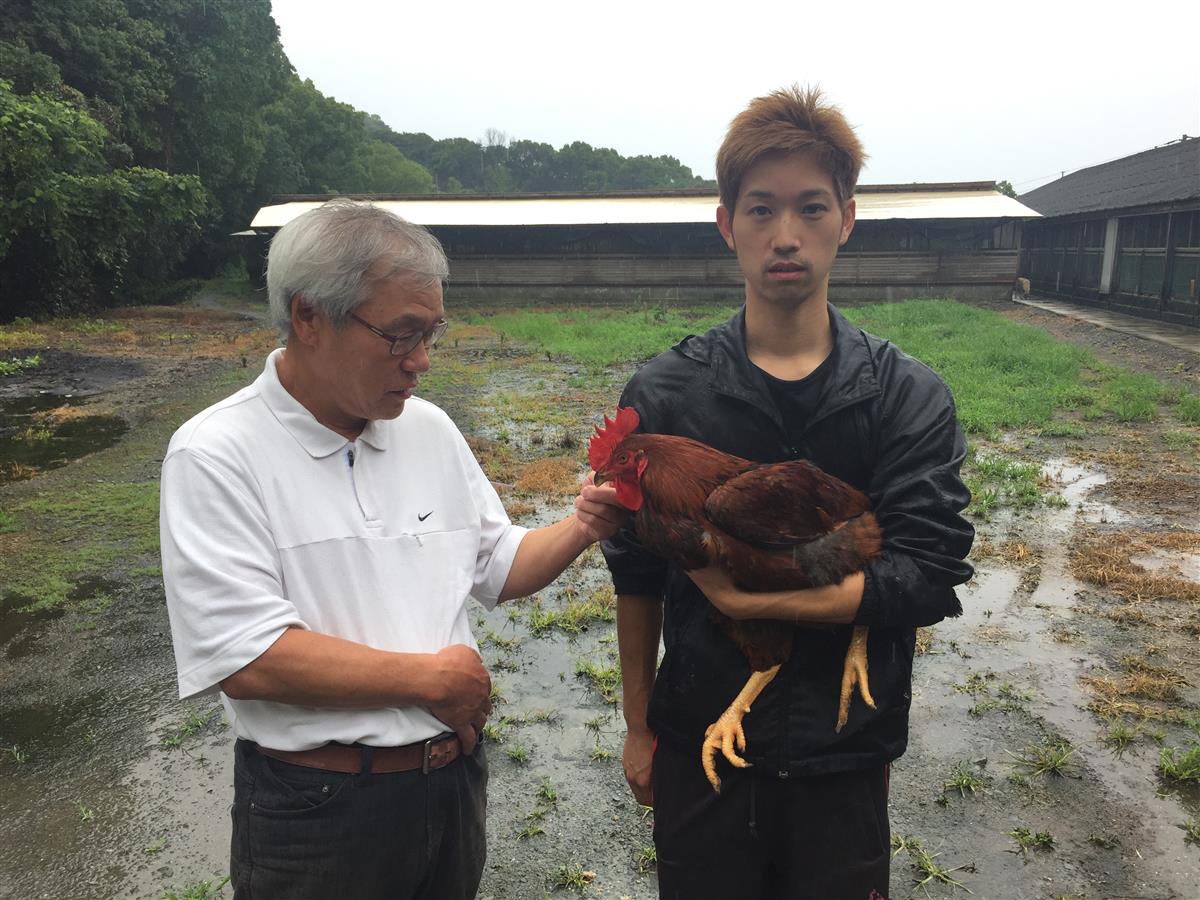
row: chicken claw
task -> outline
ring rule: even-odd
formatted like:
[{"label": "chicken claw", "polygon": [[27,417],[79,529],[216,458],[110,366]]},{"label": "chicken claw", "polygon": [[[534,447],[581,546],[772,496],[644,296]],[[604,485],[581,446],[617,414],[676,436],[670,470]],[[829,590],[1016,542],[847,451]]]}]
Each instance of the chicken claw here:
[{"label": "chicken claw", "polygon": [[840,698],[838,718],[835,731],[839,733],[846,724],[853,690],[856,685],[863,700],[871,709],[875,709],[876,705],[870,693],[868,678],[868,667],[867,648],[868,626],[855,626],[845,659]]},{"label": "chicken claw", "polygon": [[765,687],[778,673],[781,666],[777,665],[763,672],[753,672],[745,685],[734,700],[715,722],[706,729],[704,742],[702,746],[702,767],[714,790],[719,794],[721,782],[715,771],[715,758],[718,750],[734,767],[743,768],[751,765],[736,752],[745,752],[746,742],[742,721],[754,702]]}]

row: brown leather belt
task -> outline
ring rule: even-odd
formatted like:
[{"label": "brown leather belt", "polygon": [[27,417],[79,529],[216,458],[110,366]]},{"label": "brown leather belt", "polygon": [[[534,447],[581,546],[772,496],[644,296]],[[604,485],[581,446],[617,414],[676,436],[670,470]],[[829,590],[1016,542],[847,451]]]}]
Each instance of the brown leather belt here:
[{"label": "brown leather belt", "polygon": [[255,745],[259,753],[290,764],[335,772],[357,774],[365,771],[382,774],[420,770],[425,774],[448,765],[461,755],[462,745],[456,734],[442,734],[424,741],[397,747],[373,747],[332,743],[304,751],[284,751]]}]

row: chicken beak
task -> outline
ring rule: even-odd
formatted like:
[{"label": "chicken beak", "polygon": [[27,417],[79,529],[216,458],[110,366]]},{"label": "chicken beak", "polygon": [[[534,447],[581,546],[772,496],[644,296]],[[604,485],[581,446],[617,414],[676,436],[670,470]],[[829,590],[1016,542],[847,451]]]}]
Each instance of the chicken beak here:
[{"label": "chicken beak", "polygon": [[611,480],[611,475],[604,469],[600,470],[594,474],[593,482],[597,487]]}]

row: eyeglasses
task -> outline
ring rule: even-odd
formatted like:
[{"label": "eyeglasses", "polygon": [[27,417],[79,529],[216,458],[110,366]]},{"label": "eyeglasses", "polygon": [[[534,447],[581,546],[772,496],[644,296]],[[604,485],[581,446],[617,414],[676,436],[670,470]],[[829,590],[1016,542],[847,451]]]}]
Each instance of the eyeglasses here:
[{"label": "eyeglasses", "polygon": [[425,331],[418,331],[397,335],[388,334],[372,325],[353,313],[349,313],[349,317],[380,337],[390,342],[390,355],[402,357],[406,356],[413,352],[419,344],[423,343],[427,349],[432,349],[446,332],[449,322],[443,318],[435,322],[431,328]]}]

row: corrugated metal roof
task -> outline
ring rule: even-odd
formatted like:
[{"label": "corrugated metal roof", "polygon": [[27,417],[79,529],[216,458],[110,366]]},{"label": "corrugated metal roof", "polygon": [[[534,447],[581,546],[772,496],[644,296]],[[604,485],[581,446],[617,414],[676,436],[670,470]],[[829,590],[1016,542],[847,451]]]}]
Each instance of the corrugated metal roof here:
[{"label": "corrugated metal roof", "polygon": [[[559,225],[714,223],[717,200],[715,193],[689,194],[567,195],[540,195],[535,197],[423,196],[396,198],[370,197],[374,203],[408,220],[428,226],[548,226]],[[863,187],[856,195],[858,220],[911,219],[977,219],[1036,218],[1039,213],[1008,197],[974,182],[957,188],[953,185]],[[265,230],[278,228],[297,216],[322,204],[326,198],[288,200],[261,208],[250,227]]]},{"label": "corrugated metal roof", "polygon": [[1020,196],[1020,200],[1045,216],[1056,216],[1148,206],[1156,204],[1200,199],[1200,138],[1192,138],[1080,170]]}]

